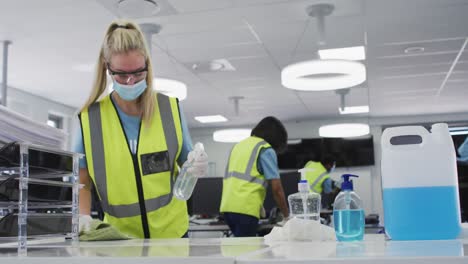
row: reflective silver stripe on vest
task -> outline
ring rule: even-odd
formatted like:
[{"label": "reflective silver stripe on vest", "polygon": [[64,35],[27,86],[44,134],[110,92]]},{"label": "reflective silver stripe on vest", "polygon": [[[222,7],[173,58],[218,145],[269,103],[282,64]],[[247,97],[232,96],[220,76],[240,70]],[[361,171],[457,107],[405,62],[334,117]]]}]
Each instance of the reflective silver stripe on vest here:
[{"label": "reflective silver stripe on vest", "polygon": [[[250,182],[259,184],[263,186],[265,188],[267,188],[268,183],[266,180],[251,176],[250,173],[253,167],[254,162],[257,157],[257,153],[259,148],[267,142],[264,141],[260,141],[262,142],[257,143],[254,148],[251,154],[247,165],[246,170],[244,173],[234,172],[228,172],[226,173],[224,178],[227,179],[231,177],[233,177]],[[228,162],[228,167],[229,165],[229,160]]]},{"label": "reflective silver stripe on vest", "polygon": [[[103,135],[102,128],[100,107],[99,103],[93,103],[89,108],[88,112],[89,120],[89,124],[91,144],[91,150],[93,163],[94,173],[95,182],[96,186],[105,186],[105,191],[100,191],[99,188],[96,190],[99,194],[101,199],[101,205],[106,212],[107,210],[106,208],[108,199],[107,196],[107,188],[106,169],[104,156]],[[102,177],[98,177],[98,175],[103,175]]]},{"label": "reflective silver stripe on vest", "polygon": [[230,159],[232,152],[234,148],[235,147],[232,147],[229,153],[227,164],[225,168],[225,170],[224,177],[226,178],[228,174],[229,170]]},{"label": "reflective silver stripe on vest", "polygon": [[329,173],[327,172],[322,172],[324,173],[320,174],[310,186],[310,189],[314,189],[315,187],[320,181],[322,179]]},{"label": "reflective silver stripe on vest", "polygon": [[178,142],[176,130],[169,97],[163,94],[159,93],[157,95],[159,109],[164,132],[169,155],[170,162],[171,166],[171,198],[172,196],[172,188],[175,181],[174,173],[175,167],[176,158],[178,147]]},{"label": "reflective silver stripe on vest", "polygon": [[[103,138],[100,107],[100,103],[96,103],[89,107],[89,118],[92,149],[95,180],[101,200],[101,205],[104,211],[110,215],[119,218],[137,216],[141,215],[139,202],[126,205],[110,205],[108,201],[107,192],[107,187],[106,166],[104,156]],[[158,104],[167,145],[171,167],[171,175],[170,179],[171,189],[170,193],[155,198],[145,199],[145,205],[147,212],[154,211],[170,203],[172,196],[172,190],[175,179],[174,174],[176,158],[178,147],[178,142],[176,130],[169,97],[158,93]]]},{"label": "reflective silver stripe on vest", "polygon": [[236,172],[229,172],[225,178],[226,179],[230,177],[233,177],[247,181],[252,183],[256,183],[261,185],[265,188],[267,188],[267,183],[265,180],[248,175]]}]

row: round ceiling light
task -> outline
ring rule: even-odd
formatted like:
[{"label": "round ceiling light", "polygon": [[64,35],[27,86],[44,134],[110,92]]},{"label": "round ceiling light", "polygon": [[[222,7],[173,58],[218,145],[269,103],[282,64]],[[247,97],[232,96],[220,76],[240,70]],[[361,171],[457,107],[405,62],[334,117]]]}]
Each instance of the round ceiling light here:
[{"label": "round ceiling light", "polygon": [[251,132],[251,129],[225,129],[221,130],[218,130],[213,133],[213,140],[217,142],[232,143],[237,143],[250,136]]},{"label": "round ceiling light", "polygon": [[163,78],[154,78],[153,81],[153,86],[154,90],[171,97],[177,97],[180,101],[184,100],[187,96],[187,88],[186,84],[176,80]]},{"label": "round ceiling light", "polygon": [[354,123],[345,123],[341,124],[337,124],[321,126],[319,129],[319,135],[322,137],[335,138],[339,138],[356,137],[363,136],[369,134],[370,130],[368,124]]},{"label": "round ceiling light", "polygon": [[117,4],[119,14],[125,17],[136,18],[152,16],[160,11],[160,8],[156,1],[150,0],[120,0]]},{"label": "round ceiling light", "polygon": [[411,47],[405,48],[404,51],[405,54],[414,54],[423,53],[425,50],[425,48],[421,46],[413,46]]},{"label": "round ceiling light", "polygon": [[281,75],[281,81],[283,86],[290,89],[305,91],[321,91],[341,89],[355,86],[363,83],[366,79],[366,68],[362,63],[354,61],[342,60],[310,60],[289,65],[282,70]]}]

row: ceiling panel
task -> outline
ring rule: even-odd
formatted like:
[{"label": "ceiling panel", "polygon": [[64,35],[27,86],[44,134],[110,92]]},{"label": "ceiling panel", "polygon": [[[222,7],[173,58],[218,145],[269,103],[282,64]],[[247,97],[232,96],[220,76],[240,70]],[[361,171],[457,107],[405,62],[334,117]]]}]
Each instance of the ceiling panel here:
[{"label": "ceiling panel", "polygon": [[[242,17],[248,20],[252,25],[257,26],[260,24],[266,25],[286,22],[299,21],[305,21],[309,19],[309,17],[306,11],[307,7],[314,4],[324,3],[324,1],[318,0],[303,0],[299,1],[287,1],[269,5],[251,6],[242,10]],[[335,5],[335,9],[330,17],[358,16],[362,14],[362,7],[363,1],[359,0],[355,0],[351,1],[347,0],[330,0],[325,2]]]},{"label": "ceiling panel", "polygon": [[234,6],[239,7],[245,7],[259,5],[269,5],[284,2],[292,2],[296,1],[297,2],[302,0],[231,0]]},{"label": "ceiling panel", "polygon": [[[153,62],[156,75],[184,81],[188,86],[188,97],[182,104],[192,126],[199,126],[193,117],[200,114],[225,114],[231,121],[219,126],[230,126],[256,123],[263,115],[274,114],[285,120],[317,119],[338,117],[339,97],[333,92],[313,93],[295,92],[281,86],[280,69],[291,63],[316,58],[317,44],[316,20],[309,18],[305,11],[307,6],[324,1],[314,0],[161,0],[162,12],[152,17],[138,18],[137,22],[159,23],[162,27],[161,33],[153,37]],[[367,0],[335,0],[336,9],[332,16],[325,18],[326,48],[336,48],[366,44],[367,56],[368,89],[354,90],[347,100],[348,104],[362,104],[370,100],[371,116],[443,113],[467,111],[468,53],[463,54],[438,98],[436,94],[466,37],[468,5],[466,0]],[[93,79],[93,69],[106,26],[117,17],[115,4],[119,0],[76,1],[70,0],[27,1],[4,1],[0,10],[0,36],[6,36],[14,42],[11,47],[9,81],[12,86],[76,107],[81,106],[88,96]],[[235,67],[236,71],[202,72],[192,70],[193,63],[225,58]],[[242,112],[236,116],[228,96],[243,95]],[[421,46],[425,49],[422,54],[404,54],[405,48]]]},{"label": "ceiling panel", "polygon": [[452,63],[455,58],[456,58],[457,52],[452,52],[448,54],[425,55],[419,56],[409,56],[386,58],[380,58],[378,57],[374,59],[370,58],[369,64],[374,67],[393,67],[409,65],[425,65],[437,63]]},{"label": "ceiling panel", "polygon": [[392,78],[397,78],[400,76],[410,76],[440,74],[446,74],[451,66],[451,63],[438,63],[440,64],[416,65],[418,66],[412,65],[407,65],[395,67],[383,67],[374,69],[375,78],[385,78],[383,77]]},{"label": "ceiling panel", "polygon": [[[173,15],[177,14],[177,12],[173,6],[166,0],[157,0],[158,10],[158,12],[154,15],[157,16],[166,16]],[[113,14],[115,16],[120,17],[121,14],[119,12],[119,7],[118,3],[122,1],[123,0],[94,0],[98,3],[109,12]]]},{"label": "ceiling panel", "polygon": [[254,35],[252,35],[248,28],[244,27],[240,28],[235,28],[219,31],[211,31],[205,32],[191,33],[176,35],[169,35],[164,37],[164,40],[169,50],[176,49],[189,48],[195,46],[201,46],[206,48],[211,47],[218,47],[229,46],[237,44],[252,43],[257,43],[257,40]]},{"label": "ceiling panel", "polygon": [[468,61],[468,44],[464,51],[461,55],[461,56],[458,63],[467,63]]},{"label": "ceiling panel", "polygon": [[386,1],[378,0],[376,1],[367,1],[366,9],[367,29],[369,33],[368,39],[370,43],[376,44],[402,42],[417,42],[439,38],[447,38],[462,37],[466,35],[466,27],[468,23],[464,16],[468,10],[468,6],[466,2],[454,1],[438,1],[438,4],[424,1]]},{"label": "ceiling panel", "polygon": [[171,4],[178,12],[183,13],[192,13],[206,11],[217,10],[221,9],[232,8],[233,6],[232,0],[199,0],[195,1],[177,0],[168,0]]},{"label": "ceiling panel", "polygon": [[[392,43],[374,46],[368,50],[369,55],[374,56],[374,55],[380,58],[404,57],[405,56],[424,56],[450,52],[451,53],[459,51],[463,44],[465,39],[461,37],[445,39],[439,39],[427,40],[422,42],[402,43]],[[423,48],[424,50],[420,52],[416,52],[412,53],[410,51],[411,48]],[[407,48],[409,53],[405,52]]]},{"label": "ceiling panel", "polygon": [[464,83],[459,82],[453,83],[455,82],[449,83],[451,82],[447,83],[442,91],[440,96],[444,98],[445,97],[449,97],[454,98],[452,97],[457,97],[460,99],[464,99],[464,100],[468,99],[468,82],[466,79]]},{"label": "ceiling panel", "polygon": [[438,88],[442,83],[445,76],[443,73],[438,75],[434,75],[417,77],[410,78],[412,77],[407,77],[387,79],[381,79],[369,81],[370,91],[395,91],[406,90],[431,89]]},{"label": "ceiling panel", "polygon": [[249,42],[251,43],[235,44],[229,45],[216,47],[196,46],[189,48],[182,48],[178,49],[170,48],[170,53],[177,57],[180,62],[186,63],[205,62],[217,59],[239,59],[257,57],[264,57],[268,56],[264,48],[260,44]]}]

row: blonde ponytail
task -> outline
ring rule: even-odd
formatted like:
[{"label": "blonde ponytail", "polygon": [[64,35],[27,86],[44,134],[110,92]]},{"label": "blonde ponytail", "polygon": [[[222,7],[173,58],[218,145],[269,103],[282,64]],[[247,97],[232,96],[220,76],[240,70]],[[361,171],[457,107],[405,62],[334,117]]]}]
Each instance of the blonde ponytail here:
[{"label": "blonde ponytail", "polygon": [[123,20],[119,20],[111,23],[106,32],[99,56],[95,73],[95,78],[90,96],[80,111],[84,110],[97,101],[106,91],[107,78],[106,73],[107,68],[106,64],[109,62],[112,55],[120,53],[126,53],[132,51],[139,51],[145,58],[146,64],[148,68],[148,73],[146,78],[147,88],[139,98],[137,102],[142,109],[142,118],[148,126],[149,125],[153,116],[154,109],[156,102],[153,90],[153,69],[145,38],[139,27],[133,22]]}]

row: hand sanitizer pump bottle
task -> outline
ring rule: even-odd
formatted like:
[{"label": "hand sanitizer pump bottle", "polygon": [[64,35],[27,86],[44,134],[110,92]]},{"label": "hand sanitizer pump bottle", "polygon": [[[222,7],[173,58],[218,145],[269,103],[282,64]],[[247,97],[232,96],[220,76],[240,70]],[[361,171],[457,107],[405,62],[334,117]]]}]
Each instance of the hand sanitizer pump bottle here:
[{"label": "hand sanitizer pump bottle", "polygon": [[341,186],[341,191],[336,197],[334,202],[333,217],[336,236],[338,241],[359,241],[363,240],[365,223],[365,217],[361,199],[359,197],[353,190],[353,183],[348,179],[351,177],[358,177],[357,175],[346,174],[341,176],[343,177],[343,182]]},{"label": "hand sanitizer pump bottle", "polygon": [[309,185],[307,180],[301,180],[298,184],[298,192],[290,195],[288,197],[289,206],[291,217],[295,217],[303,219],[313,220],[320,221],[320,216],[321,196],[318,194],[309,190]]}]

